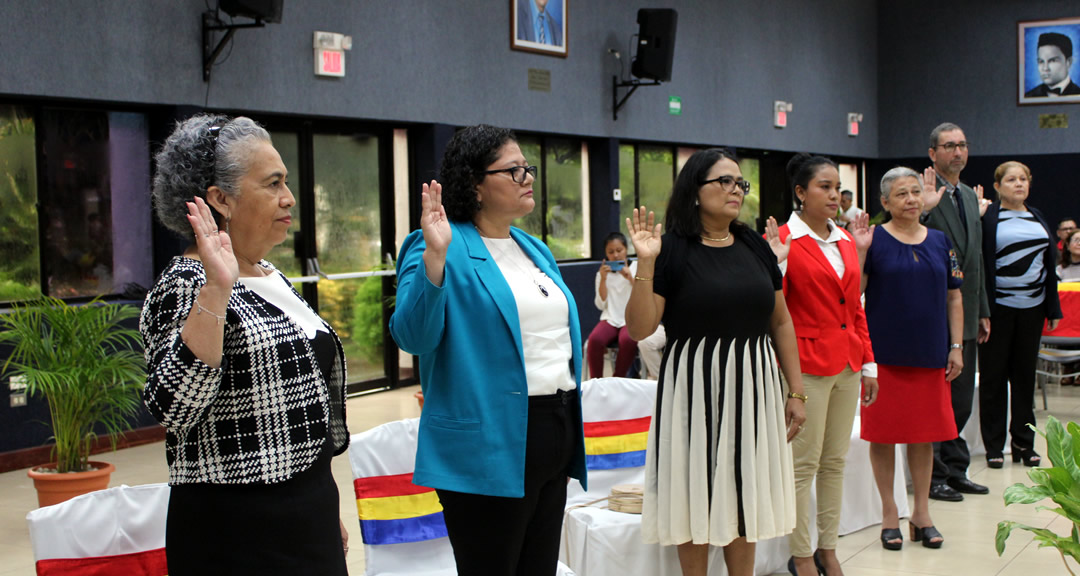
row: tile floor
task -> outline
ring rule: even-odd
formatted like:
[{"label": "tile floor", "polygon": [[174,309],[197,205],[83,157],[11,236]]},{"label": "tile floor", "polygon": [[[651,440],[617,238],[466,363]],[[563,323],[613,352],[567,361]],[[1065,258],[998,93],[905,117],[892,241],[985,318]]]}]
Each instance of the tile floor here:
[{"label": "tile floor", "polygon": [[[970,468],[971,479],[991,487],[989,496],[969,496],[961,503],[931,502],[931,511],[936,525],[946,537],[946,545],[940,550],[929,550],[907,540],[901,552],[884,551],[879,544],[879,528],[874,526],[841,538],[838,551],[846,576],[926,575],[1031,576],[1035,574],[1066,574],[1060,556],[1053,549],[1039,549],[1028,533],[1018,531],[1008,540],[1004,555],[999,558],[993,548],[997,521],[1011,519],[1065,534],[1070,528],[1067,520],[1048,511],[1037,511],[1035,505],[1014,505],[1006,509],[1000,496],[1005,488],[1014,483],[1027,481],[1025,467],[1007,462],[1003,470],[988,470],[980,457]],[[0,576],[34,575],[33,560],[24,516],[36,506],[36,495],[24,470],[0,474]],[[349,399],[348,416],[350,431],[356,433],[385,422],[419,415],[413,387]],[[130,485],[167,481],[167,471],[162,442],[109,453],[103,458],[117,466],[111,485]],[[348,457],[344,454],[334,459],[333,468],[340,490],[342,518],[354,518],[352,523],[346,522],[354,539],[349,558],[350,573],[363,575],[363,552],[355,519],[356,513]],[[1049,413],[1063,420],[1080,421],[1080,389],[1050,385],[1050,411],[1036,411],[1041,423]],[[1072,570],[1080,573],[1080,567],[1071,563]],[[1040,453],[1045,454],[1045,447],[1040,440]],[[907,521],[901,523],[906,536]]]}]

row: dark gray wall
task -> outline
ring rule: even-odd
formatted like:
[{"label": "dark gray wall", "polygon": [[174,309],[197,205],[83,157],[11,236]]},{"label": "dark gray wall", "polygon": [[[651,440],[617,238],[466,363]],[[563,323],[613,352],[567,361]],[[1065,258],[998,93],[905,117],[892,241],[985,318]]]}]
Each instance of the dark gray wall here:
[{"label": "dark gray wall", "polygon": [[[215,68],[207,104],[212,108],[459,125],[486,122],[527,130],[696,144],[726,144],[776,150],[809,150],[841,156],[877,157],[877,4],[863,0],[834,0],[826,4],[799,1],[663,0],[637,3],[620,0],[573,0],[569,8],[569,59],[509,51],[509,0],[446,3],[427,0],[286,0],[283,23],[237,33],[230,57]],[[200,13],[205,10],[204,0],[4,0],[0,12],[0,94],[198,106],[208,98],[200,65]],[[636,30],[637,7],[674,7],[680,14],[672,83],[638,90],[613,122],[611,115],[611,78],[619,69],[608,48],[619,49],[628,68],[627,42]],[[315,79],[312,70],[312,31],[323,30],[353,35],[355,48],[346,55],[346,79]],[[795,103],[787,130],[772,129],[772,102],[778,98]],[[551,70],[551,93],[527,90],[527,68]],[[866,116],[859,138],[845,136],[846,113],[859,111]],[[670,116],[667,103],[670,95],[682,97],[683,115]]]},{"label": "dark gray wall", "polygon": [[[965,0],[945,3],[938,0],[879,1],[879,60],[880,158],[926,156],[930,130],[940,122],[951,121],[964,128],[966,137],[973,143],[972,155],[1062,154],[1080,152],[1080,105],[1017,105],[1017,21],[1080,17],[1080,3],[1074,0]],[[1070,112],[1070,129],[1038,129],[1039,114]]]}]

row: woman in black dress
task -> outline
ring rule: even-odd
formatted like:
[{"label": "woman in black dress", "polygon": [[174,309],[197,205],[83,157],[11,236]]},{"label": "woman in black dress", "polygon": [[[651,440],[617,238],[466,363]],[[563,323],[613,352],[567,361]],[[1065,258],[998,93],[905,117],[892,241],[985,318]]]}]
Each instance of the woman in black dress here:
[{"label": "woman in black dress", "polygon": [[168,265],[147,297],[140,324],[149,369],[143,402],[165,429],[171,489],[166,532],[166,552],[170,575],[241,574],[346,574],[347,535],[339,517],[338,491],[330,470],[331,458],[348,447],[344,400],[345,361],[338,336],[301,298],[284,276],[262,257],[286,238],[295,200],[286,183],[287,171],[266,130],[248,118],[200,115],[180,123],[157,155],[153,194],[157,217],[168,228],[192,243]]},{"label": "woman in black dress", "polygon": [[[731,576],[753,575],[755,541],[788,535],[795,525],[794,479],[790,441],[799,431],[805,418],[804,397],[795,334],[785,302],[775,255],[761,236],[736,221],[748,188],[733,154],[725,149],[707,149],[692,155],[680,174],[667,209],[667,235],[642,206],[627,223],[639,260],[626,317],[631,336],[639,340],[651,335],[662,319],[669,337],[660,371],[657,404],[649,435],[642,525],[645,541],[678,546],[683,575],[706,575],[709,545],[724,547],[725,563]],[[790,388],[785,395],[777,368],[778,360]]]}]

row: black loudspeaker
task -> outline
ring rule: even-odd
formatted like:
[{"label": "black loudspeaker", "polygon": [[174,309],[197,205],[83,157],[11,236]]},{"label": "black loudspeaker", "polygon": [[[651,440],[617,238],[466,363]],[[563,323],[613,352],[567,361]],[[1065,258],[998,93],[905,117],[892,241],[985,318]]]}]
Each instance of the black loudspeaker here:
[{"label": "black loudspeaker", "polygon": [[273,23],[281,23],[283,0],[220,0],[219,5],[220,10],[234,17],[238,16],[251,18]]},{"label": "black loudspeaker", "polygon": [[631,68],[634,77],[662,81],[669,81],[671,77],[677,22],[677,12],[673,9],[639,9],[637,16],[639,28],[637,52]]}]

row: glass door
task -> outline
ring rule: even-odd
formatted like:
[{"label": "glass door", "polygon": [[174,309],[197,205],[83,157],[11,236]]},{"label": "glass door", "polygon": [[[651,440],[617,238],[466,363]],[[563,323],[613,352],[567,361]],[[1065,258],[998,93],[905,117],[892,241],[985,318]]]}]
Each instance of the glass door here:
[{"label": "glass door", "polygon": [[369,133],[350,134],[313,134],[312,141],[314,187],[315,247],[321,274],[317,287],[319,313],[333,325],[342,341],[347,361],[350,382],[378,380],[386,376],[385,356],[384,277],[394,275],[393,267],[386,267],[382,240],[380,157],[380,137]]},{"label": "glass door", "polygon": [[392,131],[374,129],[345,132],[337,122],[269,120],[265,123],[288,171],[289,186],[296,199],[290,236],[266,257],[286,275],[300,293],[337,332],[345,351],[349,394],[398,385],[398,351],[389,336],[387,322],[392,309],[395,271],[386,254],[393,251],[394,212]]}]

